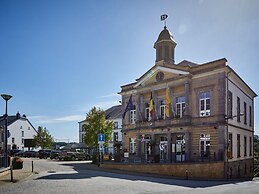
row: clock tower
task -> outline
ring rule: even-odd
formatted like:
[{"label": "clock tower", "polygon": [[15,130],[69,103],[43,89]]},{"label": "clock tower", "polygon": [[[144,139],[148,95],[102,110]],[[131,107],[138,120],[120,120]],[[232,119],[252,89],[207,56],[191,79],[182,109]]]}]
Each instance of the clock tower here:
[{"label": "clock tower", "polygon": [[177,44],[169,30],[168,31],[166,26],[164,26],[164,28],[160,33],[157,40],[154,44],[154,48],[156,49],[156,62],[160,62],[161,61],[165,63],[173,64],[175,63],[174,59],[174,55],[175,51],[174,50]]}]

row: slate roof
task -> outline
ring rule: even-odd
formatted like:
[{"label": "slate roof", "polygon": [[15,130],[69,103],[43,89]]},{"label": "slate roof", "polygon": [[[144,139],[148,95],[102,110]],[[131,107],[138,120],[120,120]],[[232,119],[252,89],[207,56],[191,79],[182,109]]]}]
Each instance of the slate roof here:
[{"label": "slate roof", "polygon": [[[34,127],[26,117],[25,115],[21,116],[20,115],[18,112],[16,115],[12,116],[8,116],[8,126],[15,122],[15,121],[20,120],[27,120],[29,123],[33,128],[37,133],[37,131]],[[5,119],[4,115],[0,117],[0,126],[4,126],[5,124]]]},{"label": "slate roof", "polygon": [[106,119],[112,120],[115,119],[122,118],[122,105],[116,105],[118,106],[114,106],[106,110],[105,113]]}]

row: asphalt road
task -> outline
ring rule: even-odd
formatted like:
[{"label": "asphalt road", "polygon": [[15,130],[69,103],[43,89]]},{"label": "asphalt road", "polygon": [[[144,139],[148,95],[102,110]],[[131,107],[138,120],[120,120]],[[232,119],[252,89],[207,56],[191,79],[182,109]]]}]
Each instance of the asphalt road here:
[{"label": "asphalt road", "polygon": [[252,181],[240,182],[214,181],[179,180],[168,178],[163,178],[133,174],[127,174],[96,170],[96,168],[91,168],[91,164],[82,161],[76,162],[60,162],[48,160],[34,160],[34,170],[36,173],[22,181],[15,183],[7,184],[0,188],[0,194],[14,194],[18,193],[20,194],[24,193],[29,194],[43,194],[50,193],[48,194],[83,193],[106,194],[108,193],[117,194],[144,194],[159,193],[163,194],[180,193],[240,193],[259,193],[259,178]]}]

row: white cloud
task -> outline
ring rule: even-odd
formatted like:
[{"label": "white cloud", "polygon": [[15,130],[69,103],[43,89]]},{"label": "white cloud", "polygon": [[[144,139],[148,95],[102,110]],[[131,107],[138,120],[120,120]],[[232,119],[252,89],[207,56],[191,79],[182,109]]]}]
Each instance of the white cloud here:
[{"label": "white cloud", "polygon": [[98,97],[99,98],[106,98],[115,97],[119,97],[120,95],[116,93],[112,94],[110,94]]},{"label": "white cloud", "polygon": [[99,102],[96,104],[94,106],[105,110],[113,106],[118,105],[119,105],[119,101],[105,101],[103,102]]},{"label": "white cloud", "polygon": [[66,116],[53,119],[53,120],[58,121],[67,122],[76,121],[83,120],[85,116],[81,115],[68,115],[70,116]]},{"label": "white cloud", "polygon": [[73,122],[77,122],[82,120],[86,117],[83,115],[70,115],[66,116],[58,117],[40,116],[33,116],[29,117],[30,120],[34,120],[32,121],[40,124],[42,124],[56,123]]}]

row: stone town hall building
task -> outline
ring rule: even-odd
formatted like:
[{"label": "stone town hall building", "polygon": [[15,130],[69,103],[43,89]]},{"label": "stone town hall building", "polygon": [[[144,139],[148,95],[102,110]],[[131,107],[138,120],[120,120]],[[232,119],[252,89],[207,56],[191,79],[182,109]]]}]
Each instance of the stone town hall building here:
[{"label": "stone town hall building", "polygon": [[[217,163],[216,169],[210,169],[207,171],[217,171],[209,177],[214,178],[250,178],[253,174],[253,146],[254,124],[254,99],[257,95],[232,68],[227,65],[227,60],[224,58],[202,64],[198,64],[184,60],[176,65],[174,58],[176,42],[171,34],[165,25],[154,45],[156,52],[156,58],[155,65],[133,83],[121,86],[122,104],[124,110],[132,94],[133,108],[127,112],[123,121],[123,146],[124,152],[129,153],[129,158],[139,159],[139,161],[170,164],[194,164]],[[169,112],[169,117],[165,115],[166,103],[166,89],[170,97]],[[150,115],[150,104],[151,94],[152,92],[153,110],[153,116]],[[200,176],[198,171],[195,176]]]}]

